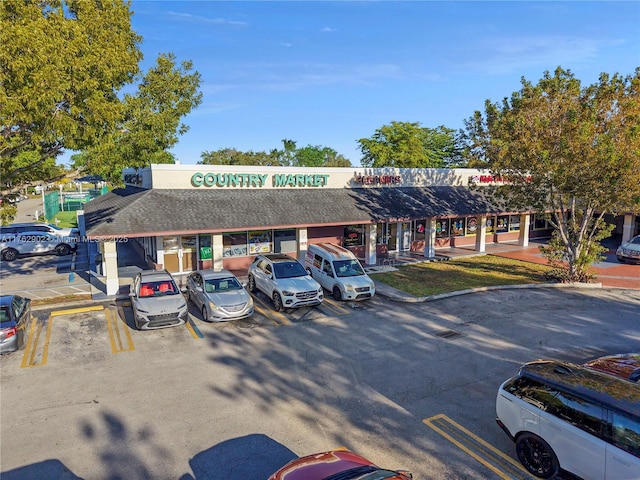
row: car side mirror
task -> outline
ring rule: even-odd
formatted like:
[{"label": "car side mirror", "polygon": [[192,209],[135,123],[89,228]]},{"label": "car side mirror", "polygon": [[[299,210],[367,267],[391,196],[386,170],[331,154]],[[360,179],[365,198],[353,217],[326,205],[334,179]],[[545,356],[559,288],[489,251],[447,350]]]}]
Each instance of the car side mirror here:
[{"label": "car side mirror", "polygon": [[[201,293],[202,291],[203,293],[203,288],[199,286],[196,286],[196,291]],[[186,291],[186,290],[187,289],[183,290]]]},{"label": "car side mirror", "polygon": [[129,297],[134,298],[136,296],[135,292],[129,292]]},{"label": "car side mirror", "polygon": [[395,471],[398,473],[412,479],[413,477],[412,473],[408,471],[401,470],[397,470],[399,471]]}]

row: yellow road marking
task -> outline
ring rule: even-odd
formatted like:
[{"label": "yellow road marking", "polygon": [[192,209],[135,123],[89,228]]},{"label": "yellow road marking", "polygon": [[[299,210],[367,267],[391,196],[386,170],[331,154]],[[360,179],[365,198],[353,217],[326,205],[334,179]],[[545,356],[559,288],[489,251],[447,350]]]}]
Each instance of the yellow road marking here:
[{"label": "yellow road marking", "polygon": [[342,313],[345,314],[349,313],[349,310],[335,301],[331,300],[328,300],[328,297],[325,297],[323,301],[319,306],[326,305],[329,309],[333,310],[338,313]]},{"label": "yellow road marking", "polygon": [[37,343],[34,336],[35,334],[36,326],[37,324],[40,331],[42,328],[38,321],[32,317],[31,327],[26,341],[25,350],[21,364],[21,368],[25,368],[30,367],[33,361],[30,357],[31,350],[32,348],[34,353],[36,348]]},{"label": "yellow road marking", "polygon": [[50,317],[72,314],[83,313],[93,311],[100,311],[104,310],[104,306],[98,305],[99,306],[81,307],[73,309],[63,310],[51,312]]},{"label": "yellow road marking", "polygon": [[[522,479],[533,479],[530,475],[520,464],[473,433],[443,414],[440,414],[423,420],[424,423],[486,467],[505,480]],[[492,457],[493,463],[481,455],[483,452],[473,450],[474,446],[474,442],[479,444],[485,449],[489,451],[488,457]],[[493,464],[510,471],[508,473],[497,467]],[[472,440],[468,441],[465,436]]]},{"label": "yellow road marking", "polygon": [[[134,350],[133,343],[128,328],[120,318],[118,314],[112,315],[111,310],[106,308],[105,313],[106,320],[112,351],[112,353],[119,353]],[[120,329],[123,325],[127,342],[127,346],[125,349]]]},{"label": "yellow road marking", "polygon": [[191,334],[195,339],[200,339],[200,338],[193,328],[189,320],[185,324],[186,327]]},{"label": "yellow road marking", "polygon": [[[271,320],[274,324],[279,325],[289,324],[290,320],[286,316],[279,312],[277,312],[267,305],[260,299],[254,297],[254,309],[258,309],[259,313]],[[255,303],[258,302],[262,307],[258,307]]]}]

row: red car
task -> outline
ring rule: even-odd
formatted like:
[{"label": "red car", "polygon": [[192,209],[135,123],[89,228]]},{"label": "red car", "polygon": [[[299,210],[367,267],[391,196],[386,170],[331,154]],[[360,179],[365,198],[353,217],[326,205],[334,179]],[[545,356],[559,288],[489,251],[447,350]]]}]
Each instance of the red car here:
[{"label": "red car", "polygon": [[583,365],[588,368],[609,374],[633,382],[640,382],[640,353],[628,353],[626,354],[604,356],[588,362]]},{"label": "red car", "polygon": [[370,461],[348,450],[334,450],[320,453],[298,458],[290,462],[272,475],[268,480],[401,480],[408,480],[412,479],[411,473],[404,471],[395,471],[383,469],[378,467]]}]

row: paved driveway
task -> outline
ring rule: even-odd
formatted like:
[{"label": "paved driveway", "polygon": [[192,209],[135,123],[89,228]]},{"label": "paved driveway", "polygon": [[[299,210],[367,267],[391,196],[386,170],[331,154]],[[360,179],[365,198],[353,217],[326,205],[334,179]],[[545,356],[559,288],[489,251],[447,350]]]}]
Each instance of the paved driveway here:
[{"label": "paved driveway", "polygon": [[37,363],[45,350],[23,352],[1,356],[0,460],[3,479],[125,479],[235,480],[262,479],[294,456],[345,446],[387,467],[410,469],[417,479],[480,479],[529,478],[516,465],[513,445],[495,423],[495,396],[498,385],[516,371],[520,363],[545,356],[578,361],[601,354],[633,350],[640,344],[640,292],[614,289],[545,289],[485,292],[420,304],[393,303],[378,297],[347,313],[305,308],[292,314],[298,321],[243,323],[207,324],[193,317],[202,337],[195,336],[185,327],[149,332],[134,331],[122,324],[118,305],[106,304],[104,311],[37,312],[40,339],[47,339],[47,363]]}]

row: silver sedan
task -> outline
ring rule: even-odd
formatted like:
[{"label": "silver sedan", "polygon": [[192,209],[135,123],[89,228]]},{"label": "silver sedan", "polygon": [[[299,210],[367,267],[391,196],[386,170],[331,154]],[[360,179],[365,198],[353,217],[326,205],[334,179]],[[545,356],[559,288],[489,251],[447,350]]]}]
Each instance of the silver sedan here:
[{"label": "silver sedan", "polygon": [[191,273],[187,279],[187,291],[189,300],[200,310],[205,321],[224,321],[240,319],[251,316],[254,311],[253,299],[234,274],[227,270],[199,270]]}]

